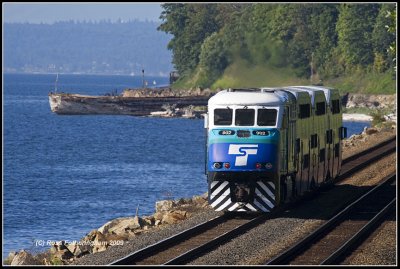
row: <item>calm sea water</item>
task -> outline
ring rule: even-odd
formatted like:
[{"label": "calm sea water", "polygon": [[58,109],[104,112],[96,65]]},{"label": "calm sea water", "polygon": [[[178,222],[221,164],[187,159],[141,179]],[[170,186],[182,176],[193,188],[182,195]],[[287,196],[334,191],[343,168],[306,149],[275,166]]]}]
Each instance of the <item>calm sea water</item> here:
[{"label": "calm sea water", "polygon": [[[23,248],[32,251],[40,249],[36,244],[39,240],[78,240],[91,230],[98,228],[106,222],[114,218],[134,215],[138,205],[140,215],[154,214],[156,201],[198,195],[207,191],[206,178],[204,174],[204,133],[203,120],[169,119],[123,116],[59,116],[50,111],[47,93],[54,90],[55,75],[17,75],[5,74],[3,88],[3,213],[3,258],[11,251],[17,251]],[[125,88],[139,87],[142,82],[140,77],[117,76],[59,75],[57,87],[59,91],[96,95],[102,95],[117,89],[119,93]],[[345,122],[349,135],[361,132],[364,126],[369,126],[369,122]],[[148,78],[149,82],[155,80],[158,86],[168,84],[168,78]]]}]

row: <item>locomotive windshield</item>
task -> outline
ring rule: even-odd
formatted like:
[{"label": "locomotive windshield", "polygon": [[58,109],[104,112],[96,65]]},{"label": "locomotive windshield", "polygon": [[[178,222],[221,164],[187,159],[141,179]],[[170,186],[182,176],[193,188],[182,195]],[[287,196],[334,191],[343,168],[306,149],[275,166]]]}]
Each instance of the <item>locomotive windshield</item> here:
[{"label": "locomotive windshield", "polygon": [[214,124],[217,125],[230,125],[232,124],[232,120],[233,110],[231,109],[215,109],[214,112]]},{"label": "locomotive windshield", "polygon": [[214,125],[221,126],[228,126],[232,125],[233,119],[233,113],[235,113],[234,126],[254,126],[256,121],[258,126],[276,126],[278,110],[271,108],[261,108],[257,109],[257,117],[256,114],[256,109],[252,108],[233,109],[231,108],[218,108],[214,110]]},{"label": "locomotive windshield", "polygon": [[257,125],[260,126],[275,126],[276,122],[277,114],[277,110],[275,109],[260,109],[258,110]]},{"label": "locomotive windshield", "polygon": [[235,125],[238,126],[252,126],[254,125],[255,111],[254,109],[238,109],[236,110],[235,119]]}]

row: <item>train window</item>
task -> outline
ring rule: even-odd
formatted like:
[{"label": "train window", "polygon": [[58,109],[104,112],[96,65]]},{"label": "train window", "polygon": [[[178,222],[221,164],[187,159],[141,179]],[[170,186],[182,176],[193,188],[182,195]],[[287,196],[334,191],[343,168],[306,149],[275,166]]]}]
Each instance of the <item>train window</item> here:
[{"label": "train window", "polygon": [[317,140],[318,136],[317,134],[313,134],[312,136],[311,134],[310,144],[311,142],[310,147],[313,148],[317,147],[317,143],[318,145]]},{"label": "train window", "polygon": [[326,106],[325,102],[318,102],[316,105],[316,115],[324,115],[326,110]]},{"label": "train window", "polygon": [[310,117],[310,104],[301,104],[303,105],[299,105],[300,110],[299,113],[299,118],[301,119]]},{"label": "train window", "polygon": [[346,138],[347,136],[347,128],[342,126],[343,127],[339,127],[338,129],[339,133],[339,138],[342,139]]},{"label": "train window", "polygon": [[252,126],[254,125],[255,111],[254,109],[237,109],[235,113],[235,125],[240,126]]},{"label": "train window", "polygon": [[334,149],[335,153],[335,157],[339,157],[339,153],[340,147],[338,142],[336,145],[335,143],[335,148]]},{"label": "train window", "polygon": [[297,155],[300,151],[300,138],[297,138],[295,144],[295,152]]},{"label": "train window", "polygon": [[325,160],[325,148],[324,148],[320,150],[319,155],[319,162],[324,162]]},{"label": "train window", "polygon": [[231,125],[232,123],[232,109],[215,109],[214,112],[214,124],[217,125]]},{"label": "train window", "polygon": [[332,100],[332,114],[336,114],[340,113],[340,101],[338,100]]},{"label": "train window", "polygon": [[259,126],[274,126],[276,125],[277,111],[276,109],[258,109],[257,124]]},{"label": "train window", "polygon": [[308,168],[309,166],[309,154],[305,154],[303,157],[303,168]]},{"label": "train window", "polygon": [[329,130],[327,130],[326,133],[326,141],[328,144],[332,144],[333,142],[333,130],[331,129]]}]

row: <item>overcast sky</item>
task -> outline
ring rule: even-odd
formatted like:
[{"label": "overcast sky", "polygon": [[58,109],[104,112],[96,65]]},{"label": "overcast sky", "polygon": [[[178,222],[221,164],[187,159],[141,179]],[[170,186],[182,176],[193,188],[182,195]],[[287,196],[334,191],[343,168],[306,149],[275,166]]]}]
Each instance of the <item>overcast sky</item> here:
[{"label": "overcast sky", "polygon": [[159,17],[162,10],[160,3],[128,3],[124,2],[120,3],[117,2],[113,3],[51,3],[46,2],[42,3],[16,3],[10,2],[6,3],[2,3],[3,22],[12,22],[45,23],[53,23],[57,21],[63,21],[70,20],[81,21],[86,20],[99,21],[103,19],[114,21],[121,19],[124,21],[137,19],[142,21],[146,20],[153,21],[159,21]]}]

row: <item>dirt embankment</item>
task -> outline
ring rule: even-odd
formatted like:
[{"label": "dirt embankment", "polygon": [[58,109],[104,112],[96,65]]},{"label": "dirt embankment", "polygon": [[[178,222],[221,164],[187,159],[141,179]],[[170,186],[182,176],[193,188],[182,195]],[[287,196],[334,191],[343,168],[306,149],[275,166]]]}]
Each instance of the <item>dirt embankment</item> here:
[{"label": "dirt embankment", "polygon": [[362,107],[380,109],[387,108],[392,109],[396,109],[396,94],[390,95],[380,95],[358,94],[350,94],[348,93],[342,97],[342,104],[347,108],[360,108]]}]

